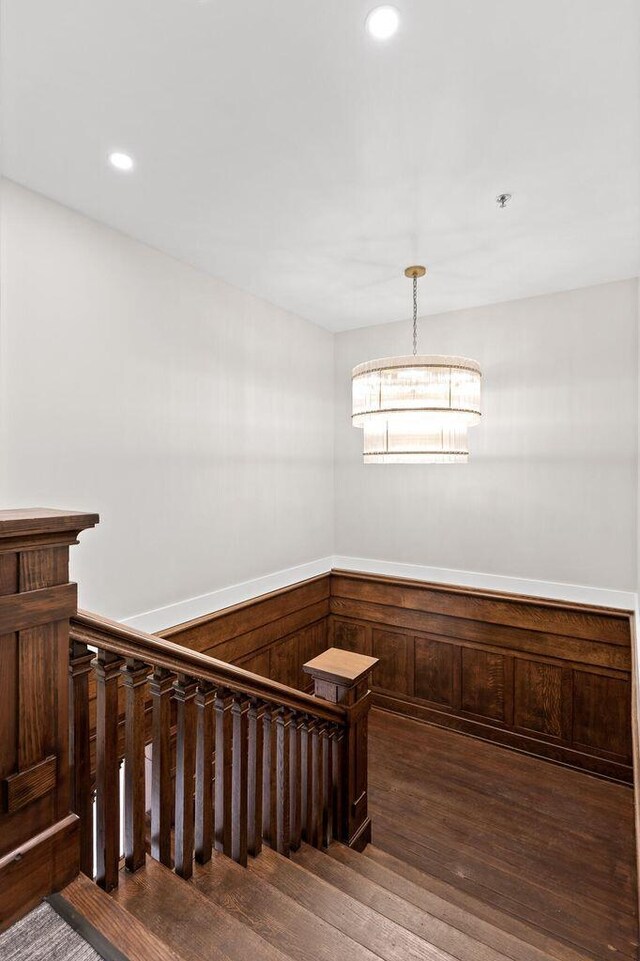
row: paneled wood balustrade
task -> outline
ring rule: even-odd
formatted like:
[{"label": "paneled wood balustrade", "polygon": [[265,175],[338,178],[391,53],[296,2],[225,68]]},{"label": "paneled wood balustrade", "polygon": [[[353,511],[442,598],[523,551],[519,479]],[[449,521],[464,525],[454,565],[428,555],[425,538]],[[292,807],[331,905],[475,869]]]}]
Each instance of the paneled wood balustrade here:
[{"label": "paneled wood balustrade", "polygon": [[[206,864],[215,848],[244,866],[249,856],[258,856],[264,841],[286,857],[304,841],[316,847],[326,846],[335,838],[361,849],[370,837],[366,798],[366,718],[370,704],[366,680],[377,660],[351,652],[327,651],[304,666],[316,685],[315,697],[167,641],[82,612],[72,621],[70,656],[70,712],[74,809],[80,818],[81,869],[108,891],[117,886],[121,858],[120,827],[123,823],[125,867],[133,872],[144,864],[148,845],[149,854],[187,879],[192,875],[194,859]],[[95,758],[92,763],[88,673],[95,673],[96,695]],[[93,844],[92,803],[95,789],[96,848]],[[120,766],[124,762],[124,800],[120,800]]]}]

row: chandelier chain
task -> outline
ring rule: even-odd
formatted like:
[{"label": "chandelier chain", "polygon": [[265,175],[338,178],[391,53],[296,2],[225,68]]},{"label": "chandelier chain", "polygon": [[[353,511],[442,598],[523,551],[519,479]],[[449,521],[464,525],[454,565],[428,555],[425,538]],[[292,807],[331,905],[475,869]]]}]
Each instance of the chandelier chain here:
[{"label": "chandelier chain", "polygon": [[417,277],[414,273],[413,280],[413,356],[417,356]]}]

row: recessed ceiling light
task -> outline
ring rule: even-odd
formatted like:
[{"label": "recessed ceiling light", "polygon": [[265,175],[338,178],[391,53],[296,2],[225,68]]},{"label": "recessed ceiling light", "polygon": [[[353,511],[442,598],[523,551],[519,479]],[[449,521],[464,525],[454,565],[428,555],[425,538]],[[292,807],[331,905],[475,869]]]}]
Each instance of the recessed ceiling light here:
[{"label": "recessed ceiling light", "polygon": [[373,9],[366,18],[366,28],[368,32],[374,39],[382,41],[390,38],[397,32],[400,20],[398,10],[392,6],[385,5]]},{"label": "recessed ceiling light", "polygon": [[133,158],[128,154],[121,152],[111,152],[108,159],[111,165],[118,170],[123,171],[129,171],[133,169],[134,165]]}]

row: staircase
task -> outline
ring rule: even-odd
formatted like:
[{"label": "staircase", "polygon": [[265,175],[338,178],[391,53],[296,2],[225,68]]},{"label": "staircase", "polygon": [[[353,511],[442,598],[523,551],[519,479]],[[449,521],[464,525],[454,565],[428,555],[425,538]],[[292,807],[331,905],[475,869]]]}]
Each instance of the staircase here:
[{"label": "staircase", "polygon": [[186,882],[160,863],[148,858],[144,867],[132,873],[122,868],[118,886],[110,896],[81,874],[59,896],[66,908],[79,914],[129,961],[370,961],[580,961],[593,959],[518,921],[469,899],[461,906],[459,893],[371,845],[362,854],[334,841],[324,853],[305,844],[289,859],[266,847],[245,869],[219,852],[205,865],[196,865],[192,878]]},{"label": "staircase", "polygon": [[[369,678],[378,660],[349,650],[325,649],[322,634],[299,646],[298,656],[313,693],[308,693],[100,616],[76,611],[75,586],[66,582],[68,545],[98,518],[66,511],[6,512],[0,519],[0,569],[8,594],[3,595],[5,683],[2,724],[8,775],[0,780],[5,854],[0,859],[0,931],[48,896],[52,907],[107,961],[375,961],[598,961],[637,958],[635,867],[622,857],[610,828],[625,821],[615,815],[593,849],[582,848],[590,830],[599,833],[603,820],[583,821],[576,805],[563,806],[548,776],[523,807],[490,762],[491,784],[476,794],[464,760],[447,766],[455,788],[436,772],[448,759],[442,743],[430,761],[414,738],[402,739],[384,720],[385,737],[369,771]],[[582,853],[566,876],[554,869],[560,848],[546,849],[544,837],[565,830],[564,846],[579,845]],[[504,873],[491,830],[506,820],[514,827]],[[547,820],[526,819],[542,790],[551,795]],[[383,851],[370,843],[369,786],[378,793],[372,806]],[[527,880],[532,864],[551,878],[543,896],[535,879]],[[422,794],[416,785],[421,773],[434,790]],[[39,932],[45,956],[52,957],[46,931]],[[246,627],[241,609],[235,611],[238,631]],[[577,893],[582,896],[582,914],[574,912]],[[593,873],[595,899],[584,878]],[[407,744],[413,744],[414,763],[408,763]],[[534,927],[537,907],[546,921]],[[544,843],[525,847],[532,835]],[[607,897],[617,887],[625,897]]]},{"label": "staircase", "polygon": [[[312,696],[100,617],[80,612],[72,622],[71,676],[74,729],[74,794],[79,815],[84,872],[58,898],[116,948],[113,961],[211,961],[343,961],[603,961],[603,955],[579,948],[500,910],[371,844],[368,811],[368,677],[377,661],[352,652],[328,649],[304,665],[315,684]],[[87,672],[94,669],[96,688],[96,785],[97,841],[94,849],[89,812],[91,751],[87,733],[88,699]],[[144,743],[152,743],[151,810],[147,817],[144,784]],[[125,760],[124,803],[120,812],[117,772],[121,757]],[[124,824],[124,860],[120,856],[117,832],[121,816]],[[413,816],[412,824],[421,831],[430,821]],[[606,957],[619,954],[613,945],[607,945]],[[124,714],[118,683],[124,687]]]}]

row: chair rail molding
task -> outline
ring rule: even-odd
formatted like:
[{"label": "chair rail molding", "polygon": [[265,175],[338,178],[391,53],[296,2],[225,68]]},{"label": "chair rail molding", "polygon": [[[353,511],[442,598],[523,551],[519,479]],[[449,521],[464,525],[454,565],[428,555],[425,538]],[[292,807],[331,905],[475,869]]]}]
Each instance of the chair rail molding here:
[{"label": "chair rail molding", "polygon": [[481,590],[501,592],[517,595],[591,605],[629,611],[633,611],[637,602],[637,594],[633,592],[594,586],[573,584],[516,577],[491,573],[467,571],[340,555],[333,555],[332,569],[351,572],[394,577]]},{"label": "chair rail molding", "polygon": [[632,592],[614,589],[522,578],[490,573],[459,570],[343,555],[330,555],[310,561],[130,616],[116,618],[128,626],[151,633],[157,633],[200,617],[203,617],[317,576],[340,570],[402,578],[451,586],[510,593],[525,596],[634,611],[638,596]]},{"label": "chair rail molding", "polygon": [[328,556],[274,572],[154,609],[124,618],[117,618],[122,623],[130,627],[150,633],[157,633],[174,626],[233,606],[320,575],[329,573],[333,563],[333,556]]}]

